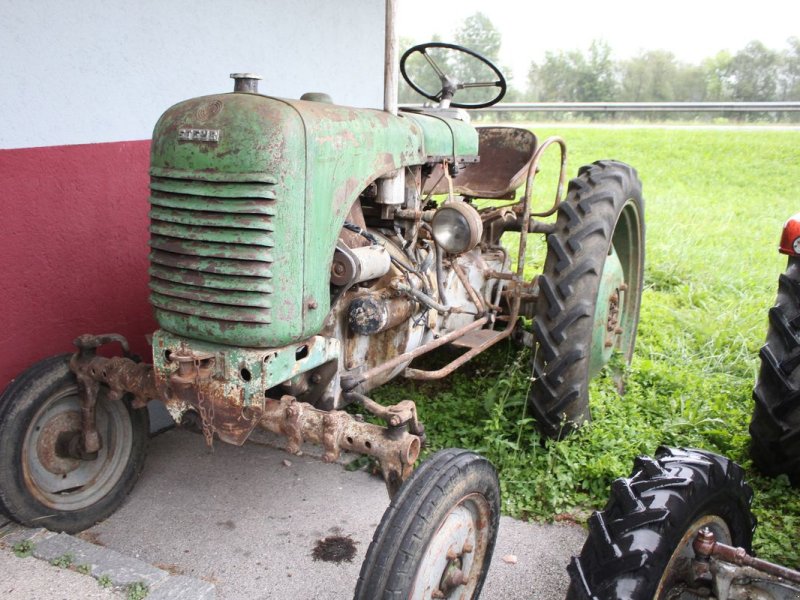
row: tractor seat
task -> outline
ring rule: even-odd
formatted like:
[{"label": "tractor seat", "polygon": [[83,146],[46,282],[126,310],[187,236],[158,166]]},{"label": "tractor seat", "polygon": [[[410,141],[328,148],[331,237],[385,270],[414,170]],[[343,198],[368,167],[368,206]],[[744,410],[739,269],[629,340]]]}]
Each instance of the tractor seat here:
[{"label": "tractor seat", "polygon": [[[525,129],[510,127],[489,126],[478,128],[480,162],[466,165],[453,180],[454,193],[475,198],[498,199],[514,199],[516,190],[524,181],[527,175],[528,166],[537,149],[537,138],[533,133]],[[438,165],[427,181],[435,194],[448,194],[448,184],[446,178],[440,178],[442,166]],[[430,188],[426,186],[425,193],[431,192]]]}]

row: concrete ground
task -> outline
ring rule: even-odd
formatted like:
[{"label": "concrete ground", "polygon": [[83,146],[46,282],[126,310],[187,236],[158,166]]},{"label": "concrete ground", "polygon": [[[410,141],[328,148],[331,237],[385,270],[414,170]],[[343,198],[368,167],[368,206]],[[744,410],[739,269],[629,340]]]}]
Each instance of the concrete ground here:
[{"label": "concrete ground", "polygon": [[[207,449],[201,436],[175,429],[152,439],[145,471],[125,504],[110,518],[79,535],[82,540],[168,573],[170,583],[213,584],[217,599],[331,600],[351,598],[361,565],[373,533],[389,501],[382,480],[361,471],[349,472],[340,465],[326,464],[310,454],[292,456],[264,443],[249,443],[239,448],[216,442],[213,450]],[[482,597],[492,599],[563,599],[569,581],[565,569],[571,556],[578,553],[585,538],[584,528],[570,524],[534,524],[503,517],[493,561]],[[28,568],[35,559],[18,559],[7,549],[0,552],[0,592],[23,589],[25,583],[38,578],[51,585],[51,575],[7,570],[8,564]],[[318,542],[330,536],[348,537],[356,548],[353,559],[339,564],[313,558]],[[22,591],[18,598],[114,597],[102,596],[29,594]],[[96,581],[84,576],[92,593],[99,593]],[[516,556],[516,564],[502,559],[511,555]],[[201,597],[184,594],[185,598]]]}]

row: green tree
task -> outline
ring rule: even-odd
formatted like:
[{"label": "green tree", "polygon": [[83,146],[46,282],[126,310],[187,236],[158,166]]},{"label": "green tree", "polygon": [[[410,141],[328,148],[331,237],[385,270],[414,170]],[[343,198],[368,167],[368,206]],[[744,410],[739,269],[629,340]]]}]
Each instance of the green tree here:
[{"label": "green tree", "polygon": [[727,76],[733,57],[728,51],[720,51],[715,56],[705,59],[702,64],[702,69],[705,73],[706,93],[706,100],[711,101],[730,101],[732,94]]},{"label": "green tree", "polygon": [[621,99],[625,101],[640,102],[648,102],[671,101],[675,100],[676,95],[674,87],[679,69],[674,55],[670,52],[662,50],[644,52],[622,64]]},{"label": "green tree", "polygon": [[590,45],[589,50],[588,71],[581,72],[580,85],[580,91],[581,101],[612,101],[616,99],[617,93],[616,67],[612,57],[611,49],[607,42],[600,40],[593,40]]},{"label": "green tree", "polygon": [[595,39],[590,45],[587,57],[579,50],[546,52],[543,64],[532,63],[528,76],[528,84],[529,92],[540,101],[571,101],[576,102],[611,101],[615,99],[617,94],[616,68],[611,56],[611,50],[607,43]]},{"label": "green tree", "polygon": [[673,87],[675,101],[698,102],[707,100],[707,75],[705,69],[700,65],[679,63]]},{"label": "green tree", "polygon": [[788,41],[789,48],[783,53],[780,74],[780,98],[787,101],[800,101],[800,39],[796,37],[791,37]]},{"label": "green tree", "polygon": [[741,50],[734,55],[725,73],[725,79],[731,91],[732,101],[771,101],[776,99],[778,90],[780,55],[776,52],[767,48],[760,41],[754,41],[749,43]]},{"label": "green tree", "polygon": [[[506,69],[500,68],[498,64],[500,50],[502,41],[500,33],[488,17],[480,11],[465,19],[454,35],[455,43],[478,53],[496,65],[505,74],[507,81],[511,77]],[[462,53],[452,54],[450,63],[451,73],[458,81],[467,83],[478,82],[495,82],[497,78],[493,71],[478,59]],[[455,101],[466,102],[483,102],[494,96],[498,92],[497,88],[478,88],[458,91]]]},{"label": "green tree", "polygon": [[497,62],[501,45],[501,35],[489,18],[480,11],[466,18],[461,26],[455,34],[455,42],[479,53],[493,62]]}]

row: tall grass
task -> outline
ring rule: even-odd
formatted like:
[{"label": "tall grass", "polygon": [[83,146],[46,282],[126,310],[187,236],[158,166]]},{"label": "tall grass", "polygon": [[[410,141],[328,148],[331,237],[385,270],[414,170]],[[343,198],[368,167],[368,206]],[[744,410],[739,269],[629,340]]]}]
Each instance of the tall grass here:
[{"label": "tall grass", "polygon": [[[611,378],[602,375],[590,386],[593,422],[565,441],[555,443],[540,439],[525,406],[530,376],[527,352],[509,344],[491,350],[445,381],[422,384],[401,381],[385,386],[376,395],[385,401],[407,397],[416,401],[433,447],[461,446],[479,449],[492,460],[500,472],[505,511],[512,515],[542,519],[585,519],[590,510],[604,506],[611,480],[629,473],[634,456],[653,453],[660,443],[703,448],[723,453],[745,466],[756,495],[754,508],[760,522],[754,547],[762,558],[800,567],[800,491],[790,488],[785,478],[767,479],[753,471],[748,455],[748,425],[752,408],[751,394],[766,329],[767,310],[774,302],[778,275],[786,264],[776,247],[783,220],[800,209],[800,131],[569,128],[562,133],[570,148],[570,173],[574,175],[579,165],[603,158],[619,159],[636,167],[643,182],[646,205],[646,274],[636,354],[628,374],[625,397],[618,396]],[[556,156],[543,167],[538,194],[542,206],[551,201]],[[532,243],[538,263],[545,245]],[[535,132],[541,138],[560,133],[549,129]]]}]

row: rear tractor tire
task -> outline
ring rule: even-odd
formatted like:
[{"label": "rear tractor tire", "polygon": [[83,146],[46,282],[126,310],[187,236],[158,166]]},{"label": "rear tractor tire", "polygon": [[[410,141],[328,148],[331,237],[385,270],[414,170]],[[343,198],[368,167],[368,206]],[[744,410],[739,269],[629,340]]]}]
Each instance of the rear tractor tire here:
[{"label": "rear tractor tire", "polygon": [[433,454],[405,481],[387,509],[375,533],[362,566],[354,596],[355,600],[394,600],[444,598],[455,600],[467,600],[479,597],[490,564],[498,531],[500,511],[500,493],[496,471],[489,461],[473,452],[457,449],[446,449]]},{"label": "rear tractor tire", "polygon": [[[568,600],[664,600],[681,597],[681,591],[689,579],[687,575],[693,556],[692,542],[700,528],[709,527],[719,542],[750,551],[755,520],[750,510],[752,490],[743,480],[743,471],[738,465],[724,457],[706,451],[661,447],[654,458],[637,457],[631,477],[614,481],[611,487],[611,497],[603,511],[596,512],[589,518],[589,535],[579,556],[573,558],[568,568],[572,584],[567,595]],[[701,590],[697,597],[707,597],[712,590]]]},{"label": "rear tractor tire", "polygon": [[800,485],[800,367],[800,279],[800,257],[790,257],[786,271],[780,276],[776,304],[769,312],[769,325],[765,344],[760,351],[761,365],[753,396],[755,403],[750,427],[751,441],[751,456],[757,469],[768,476],[787,474],[793,485]]},{"label": "rear tractor tire", "polygon": [[634,168],[618,161],[599,161],[580,169],[578,177],[570,182],[567,195],[559,208],[555,232],[547,237],[548,246],[543,272],[539,279],[539,295],[536,306],[533,327],[535,343],[532,363],[533,383],[529,397],[529,404],[541,431],[551,437],[562,437],[590,418],[588,391],[589,382],[618,352],[627,364],[632,358],[640,311],[644,262],[644,208],[640,182]]},{"label": "rear tractor tire", "polygon": [[96,420],[102,446],[94,459],[80,458],[73,449],[76,436],[80,436],[81,411],[76,379],[69,368],[69,354],[46,359],[34,365],[11,382],[0,397],[0,510],[21,524],[72,533],[85,529],[112,514],[121,504],[132,488],[143,468],[149,431],[147,408],[134,410],[125,400],[112,401],[102,387],[97,403]]}]

